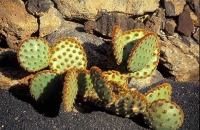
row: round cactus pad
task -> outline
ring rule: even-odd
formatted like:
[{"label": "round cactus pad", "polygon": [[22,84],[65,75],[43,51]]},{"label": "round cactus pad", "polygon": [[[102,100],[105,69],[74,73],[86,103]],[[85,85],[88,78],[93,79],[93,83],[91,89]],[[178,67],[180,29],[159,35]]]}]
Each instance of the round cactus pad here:
[{"label": "round cactus pad", "polygon": [[141,69],[141,70],[133,72],[128,74],[130,76],[128,77],[140,78],[144,78],[150,76],[154,71],[157,67],[159,60],[160,55],[159,50],[159,48],[157,48],[154,52],[151,58],[144,68]]},{"label": "round cactus pad", "polygon": [[158,39],[156,34],[154,33],[149,33],[147,34],[142,38],[138,41],[132,50],[129,57],[128,61],[128,65],[127,67],[129,71],[133,72],[138,71],[145,67],[153,56],[153,54],[158,47]]},{"label": "round cactus pad", "polygon": [[17,56],[19,62],[22,67],[26,70],[30,72],[34,72],[42,69],[48,66],[49,62],[50,48],[48,42],[41,38],[37,38],[33,37],[28,39],[27,39],[21,42],[18,49]]},{"label": "round cactus pad", "polygon": [[68,70],[66,76],[65,75],[65,80],[62,93],[63,95],[62,99],[64,108],[65,111],[68,112],[72,111],[74,103],[75,103],[76,96],[78,92],[77,73],[75,68],[72,68]]},{"label": "round cactus pad", "polygon": [[33,98],[37,101],[42,101],[51,100],[52,97],[58,93],[55,92],[59,92],[56,90],[58,90],[59,84],[59,79],[60,79],[58,75],[55,73],[49,70],[44,70],[42,71],[41,71],[35,74],[35,75],[31,81],[30,88],[30,92]]},{"label": "round cactus pad", "polygon": [[67,70],[71,68],[75,67],[78,69],[85,69],[87,65],[87,59],[86,54],[83,48],[80,43],[76,39],[72,38],[60,38],[59,40],[55,42],[53,46],[51,51],[52,55],[51,56],[49,66],[50,64],[50,69],[59,74],[61,74],[65,72]]},{"label": "round cactus pad", "polygon": [[184,119],[184,114],[181,108],[175,103],[168,100],[163,99],[159,99],[154,101],[147,107],[147,108],[144,115],[145,123],[149,125],[151,129],[160,130],[176,130],[181,127],[182,124]]}]

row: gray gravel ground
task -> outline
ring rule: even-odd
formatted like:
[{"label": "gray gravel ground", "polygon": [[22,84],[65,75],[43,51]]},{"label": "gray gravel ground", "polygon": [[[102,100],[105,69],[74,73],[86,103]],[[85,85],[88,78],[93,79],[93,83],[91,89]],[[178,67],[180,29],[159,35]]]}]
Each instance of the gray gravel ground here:
[{"label": "gray gravel ground", "polygon": [[[30,96],[29,91],[27,86],[22,86],[13,88],[8,91],[0,90],[0,130],[54,130],[52,129],[59,130],[107,130],[105,129],[114,130],[145,130],[149,128],[143,124],[142,117],[138,116],[137,118],[131,119],[120,117],[110,113],[86,103],[78,107],[83,110],[81,112],[72,112],[68,113],[64,112],[62,107],[60,107],[60,100],[57,103],[47,104],[44,105],[35,103]],[[171,84],[173,88],[172,97],[172,101],[176,102],[183,110],[185,115],[184,122],[180,130],[199,130],[199,84],[193,83],[182,83],[176,82],[169,80],[164,80],[140,91],[143,93],[153,87],[164,82],[167,82]]]}]

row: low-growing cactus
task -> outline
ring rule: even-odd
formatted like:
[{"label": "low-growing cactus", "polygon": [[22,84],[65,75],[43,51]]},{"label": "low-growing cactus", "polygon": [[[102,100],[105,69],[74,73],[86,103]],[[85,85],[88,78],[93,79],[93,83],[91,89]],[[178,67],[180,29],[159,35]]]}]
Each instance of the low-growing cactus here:
[{"label": "low-growing cactus", "polygon": [[17,57],[20,64],[24,69],[30,72],[35,72],[40,70],[48,66],[49,62],[50,50],[49,43],[45,40],[41,38],[37,38],[33,37],[35,38],[30,38],[25,40],[21,42],[18,48]]},{"label": "low-growing cactus", "polygon": [[59,92],[59,85],[62,81],[61,77],[64,76],[64,80],[62,94],[62,103],[66,112],[72,111],[77,95],[80,95],[85,101],[89,101],[114,113],[121,116],[130,117],[140,114],[144,114],[145,123],[149,125],[153,129],[177,129],[182,125],[184,116],[183,112],[178,105],[171,101],[172,88],[170,84],[165,83],[154,88],[143,94],[135,90],[130,90],[128,87],[128,78],[144,78],[151,75],[156,68],[158,64],[160,53],[157,36],[155,33],[149,32],[143,29],[135,29],[124,32],[123,33],[119,26],[115,26],[113,32],[112,44],[114,56],[117,64],[117,68],[121,71],[115,70],[102,71],[99,67],[91,66],[90,70],[86,70],[87,64],[87,58],[84,50],[80,43],[76,39],[67,37],[61,38],[50,48],[49,44],[43,38],[30,38],[24,41],[19,45],[19,49],[17,55],[20,65],[29,72],[35,72],[45,68],[49,65],[50,70],[45,70],[36,73],[34,77],[31,79],[30,92],[33,97],[36,101],[44,101],[53,99]]},{"label": "low-growing cactus", "polygon": [[160,130],[175,130],[181,127],[184,118],[184,114],[181,108],[175,103],[168,100],[162,99],[158,99],[154,101],[147,107],[147,108],[144,115],[145,122],[149,125],[151,129]]}]

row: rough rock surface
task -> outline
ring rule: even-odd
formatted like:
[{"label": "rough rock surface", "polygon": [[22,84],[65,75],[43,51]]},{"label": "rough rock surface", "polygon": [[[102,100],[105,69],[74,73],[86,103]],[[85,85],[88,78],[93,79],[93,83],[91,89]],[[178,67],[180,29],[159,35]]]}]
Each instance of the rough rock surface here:
[{"label": "rough rock surface", "polygon": [[26,8],[29,13],[33,15],[38,17],[42,16],[46,11],[47,13],[50,8],[51,7],[53,6],[53,2],[52,2],[49,0],[28,0],[26,4],[27,8]]},{"label": "rough rock surface", "polygon": [[95,1],[95,5],[93,0],[81,0],[83,1],[77,0],[72,0],[74,1],[68,0],[64,0],[66,1],[60,0],[53,0],[61,13],[66,17],[69,18],[84,19],[93,20],[98,18],[99,13],[104,12],[120,12],[128,14],[139,15],[141,15],[145,13],[146,12],[152,12],[156,10],[158,8],[160,0],[147,0],[149,1],[143,0],[107,0],[105,3],[105,0],[101,0]]},{"label": "rough rock surface", "polygon": [[168,36],[168,38],[163,38],[160,45],[161,47],[161,59],[160,57],[161,64],[165,66],[169,71],[169,73],[170,73],[175,76],[176,80],[181,82],[186,81],[198,81],[199,79],[199,45],[193,41],[187,39],[187,37],[182,37],[180,40],[180,37],[173,35],[175,36]]},{"label": "rough rock surface", "polygon": [[175,30],[176,24],[174,20],[170,19],[171,20],[167,20],[165,24],[165,29],[167,34],[169,35],[173,35]]},{"label": "rough rock surface", "polygon": [[192,32],[194,29],[194,25],[192,20],[190,16],[190,14],[188,10],[184,10],[179,16],[178,22],[178,26],[177,30],[182,33],[186,36],[191,36]]},{"label": "rough rock surface", "polygon": [[10,48],[16,49],[17,45],[19,42],[19,40],[29,37],[30,35],[34,33],[38,30],[38,26],[37,19],[35,18],[26,11],[24,3],[20,0],[14,0],[16,1],[10,0],[1,0],[0,3],[0,33],[4,35],[6,38],[7,44],[8,44]]},{"label": "rough rock surface", "polygon": [[186,3],[186,0],[164,0],[164,4],[166,11],[166,16],[177,16],[178,15],[182,12],[184,7]]},{"label": "rough rock surface", "polygon": [[54,32],[54,31],[58,30],[58,29],[61,25],[63,20],[62,16],[58,11],[58,10],[53,7],[50,7],[49,11],[43,14],[44,15],[40,17],[39,20],[40,20],[39,35],[41,37],[43,37]]}]

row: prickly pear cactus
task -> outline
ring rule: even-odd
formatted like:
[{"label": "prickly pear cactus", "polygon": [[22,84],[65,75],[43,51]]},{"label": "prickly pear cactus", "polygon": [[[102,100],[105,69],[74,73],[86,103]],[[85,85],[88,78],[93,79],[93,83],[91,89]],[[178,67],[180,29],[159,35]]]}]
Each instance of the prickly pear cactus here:
[{"label": "prickly pear cactus", "polygon": [[105,71],[102,73],[105,77],[107,80],[108,81],[116,82],[121,85],[123,86],[127,86],[128,82],[127,80],[127,76],[122,74],[121,75],[119,71],[112,70],[108,70],[110,71]]},{"label": "prickly pear cactus", "polygon": [[102,73],[101,69],[97,68],[99,67],[94,66],[90,68],[90,73],[92,80],[92,82],[94,89],[98,95],[98,96],[102,101],[103,102],[106,104],[111,103],[109,102],[114,102],[115,97],[114,94],[111,89],[112,89],[112,85],[109,81],[108,82],[106,78]]},{"label": "prickly pear cactus", "polygon": [[159,60],[160,53],[158,47],[154,52],[151,59],[149,61],[146,65],[145,67],[138,71],[126,74],[130,77],[139,78],[144,78],[150,76],[154,71],[157,67]]},{"label": "prickly pear cactus", "polygon": [[184,119],[184,114],[181,108],[175,103],[168,100],[163,99],[159,99],[154,101],[147,107],[147,108],[144,115],[145,123],[149,125],[151,129],[160,130],[175,130],[181,127],[182,124]]},{"label": "prickly pear cactus", "polygon": [[[157,35],[154,33],[148,33],[142,38],[138,41],[132,50],[129,57],[127,63],[128,61],[128,65],[127,67],[129,71],[134,72],[142,70],[145,66],[146,67],[150,60],[153,56],[158,54],[159,53],[154,51],[158,49],[158,42]],[[143,74],[146,75],[149,73],[147,72]]]},{"label": "prickly pear cactus", "polygon": [[65,72],[67,70],[71,68],[75,67],[78,69],[86,69],[87,65],[87,59],[86,54],[83,48],[80,43],[76,39],[72,38],[60,38],[59,40],[55,42],[51,50],[51,56],[49,64],[50,68],[50,69],[59,74],[61,74]]},{"label": "prickly pear cactus", "polygon": [[122,31],[120,27],[119,26],[115,26],[113,30],[112,45],[114,53],[114,55],[118,65],[121,64],[122,60],[127,61],[127,60],[129,56],[129,54],[131,51],[136,42],[148,33],[146,30],[142,29],[135,29],[123,32]]},{"label": "prickly pear cactus", "polygon": [[64,109],[67,113],[68,112],[72,111],[74,103],[75,103],[76,95],[77,97],[78,89],[77,72],[76,68],[72,68],[68,70],[66,75],[65,77],[65,81],[63,87],[62,96],[63,94],[62,98]]},{"label": "prickly pear cactus", "polygon": [[33,98],[37,101],[45,101],[53,99],[56,94],[58,93],[59,87],[60,83],[59,85],[60,80],[59,75],[58,75],[55,73],[49,70],[44,70],[42,71],[41,71],[35,74],[35,75],[32,79],[30,85],[30,92]]},{"label": "prickly pear cactus", "polygon": [[48,66],[49,63],[50,49],[49,45],[47,41],[41,38],[38,38],[32,37],[30,38],[25,40],[21,42],[18,48],[17,56],[18,60],[18,61],[22,67],[26,70],[30,72],[35,72],[40,70]]},{"label": "prickly pear cactus", "polygon": [[147,104],[148,104],[147,100],[144,95],[143,95],[137,91],[127,90],[129,89],[124,89],[122,93],[120,93],[114,97],[116,97],[116,99],[115,103],[108,106],[107,104],[106,110],[107,109],[111,111],[112,111],[118,115],[124,116],[127,117],[132,117],[139,114],[140,113],[142,114],[146,109]]},{"label": "prickly pear cactus", "polygon": [[146,93],[145,92],[145,96],[150,104],[152,102],[155,100],[160,99],[171,100],[171,98],[172,88],[170,84],[166,83],[162,84],[150,90]]}]

